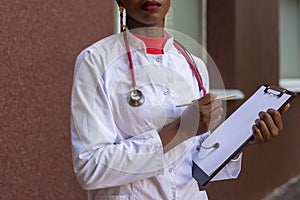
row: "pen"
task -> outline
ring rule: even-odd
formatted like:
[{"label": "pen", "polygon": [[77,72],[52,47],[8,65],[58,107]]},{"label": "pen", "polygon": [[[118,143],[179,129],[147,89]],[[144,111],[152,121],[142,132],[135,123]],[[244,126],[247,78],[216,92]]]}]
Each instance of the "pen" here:
[{"label": "pen", "polygon": [[[228,100],[233,98],[237,96],[238,95],[229,95],[227,96],[217,97],[216,100]],[[183,107],[191,105],[193,103],[188,103],[186,104],[182,104],[175,106],[178,107]]]}]

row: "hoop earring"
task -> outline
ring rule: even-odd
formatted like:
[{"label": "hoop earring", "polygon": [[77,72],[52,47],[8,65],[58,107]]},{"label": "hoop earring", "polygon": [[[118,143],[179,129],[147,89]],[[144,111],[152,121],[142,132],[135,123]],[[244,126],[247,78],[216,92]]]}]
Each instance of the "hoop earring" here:
[{"label": "hoop earring", "polygon": [[123,32],[126,30],[126,25],[124,25],[124,18],[123,20],[124,16],[124,10],[125,10],[123,6],[119,6],[120,18],[120,31]]}]

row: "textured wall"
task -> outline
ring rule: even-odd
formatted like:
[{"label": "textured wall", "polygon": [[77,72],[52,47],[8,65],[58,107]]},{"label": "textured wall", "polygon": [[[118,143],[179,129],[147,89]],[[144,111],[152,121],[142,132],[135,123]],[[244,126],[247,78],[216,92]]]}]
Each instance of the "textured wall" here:
[{"label": "textured wall", "polygon": [[86,199],[86,193],[82,191],[73,175],[71,160],[71,151],[69,133],[69,106],[73,68],[76,56],[84,47],[101,38],[112,33],[113,29],[112,1],[88,0],[2,0],[0,10],[0,110],[0,199]]},{"label": "textured wall", "polygon": [[[208,51],[216,63],[222,73],[225,83],[228,88],[236,88],[240,89],[248,96],[254,92],[260,85],[265,83],[277,85],[279,73],[279,40],[278,1],[270,0],[230,0],[226,1],[208,0]],[[284,129],[283,133],[269,144],[259,145],[254,145],[244,150],[244,155],[242,171],[238,179],[213,183],[209,183],[206,188],[212,200],[260,200],[274,189],[300,173],[299,145],[300,137],[299,130],[300,108],[299,94],[292,102],[291,109],[283,115],[284,119]],[[243,101],[236,102],[234,101],[229,103],[229,110],[235,110]]]}]

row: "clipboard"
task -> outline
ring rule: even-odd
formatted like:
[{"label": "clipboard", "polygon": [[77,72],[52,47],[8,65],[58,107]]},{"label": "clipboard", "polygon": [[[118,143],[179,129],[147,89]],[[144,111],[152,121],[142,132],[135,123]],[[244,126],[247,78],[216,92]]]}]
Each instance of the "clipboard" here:
[{"label": "clipboard", "polygon": [[296,94],[286,89],[268,85],[262,85],[257,91],[234,112],[203,141],[197,152],[193,157],[192,175],[200,185],[204,186],[232,159],[239,153],[246,144],[252,140],[253,136],[252,126],[257,118],[260,111],[267,111],[267,109],[272,108],[279,110],[283,108]]}]

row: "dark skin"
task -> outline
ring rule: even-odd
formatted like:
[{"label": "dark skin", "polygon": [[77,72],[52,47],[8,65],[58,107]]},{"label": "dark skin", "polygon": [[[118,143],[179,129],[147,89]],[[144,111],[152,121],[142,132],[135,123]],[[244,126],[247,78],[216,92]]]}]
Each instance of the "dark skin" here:
[{"label": "dark skin", "polygon": [[[170,7],[170,0],[156,0],[156,2],[158,9],[153,10],[149,11],[145,7],[145,0],[117,0],[118,6],[122,6],[126,9],[127,17],[126,19],[128,28],[130,29],[134,29],[147,27],[151,27],[164,28],[165,22],[165,17]],[[153,7],[155,6],[154,4]]]},{"label": "dark skin", "polygon": [[[223,112],[221,100],[217,100],[215,94],[208,94],[201,98],[200,98],[191,105],[183,112],[182,117],[177,119],[171,123],[162,128],[159,133],[165,152],[166,152],[173,148],[182,142],[196,135],[200,135],[215,128],[220,123]],[[117,0],[118,5],[122,6],[126,9],[127,17],[127,27],[130,29],[134,29],[146,27],[164,28],[165,24],[165,17],[170,7],[170,0],[156,0],[151,3],[146,0]],[[271,140],[279,135],[283,128],[282,118],[281,114],[289,110],[290,104],[287,104],[280,112],[273,109],[269,109],[265,112],[260,112],[252,127],[253,133],[253,143],[263,143],[270,142]],[[143,34],[149,37],[160,37],[161,35],[154,31],[145,31]],[[182,122],[187,123],[187,125],[181,126]],[[195,119],[200,119],[196,124]],[[195,133],[195,123],[197,127]],[[199,117],[195,117],[196,114]]]}]

